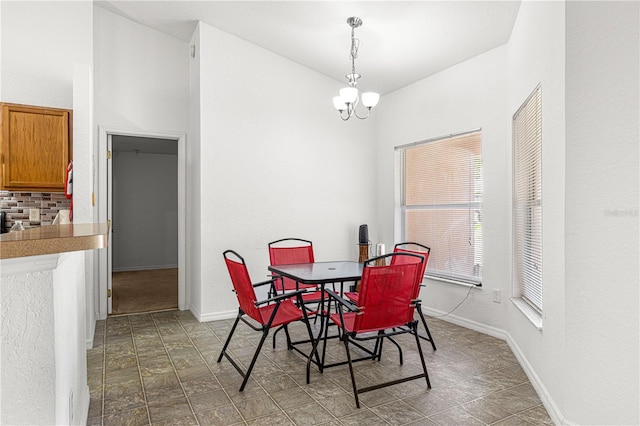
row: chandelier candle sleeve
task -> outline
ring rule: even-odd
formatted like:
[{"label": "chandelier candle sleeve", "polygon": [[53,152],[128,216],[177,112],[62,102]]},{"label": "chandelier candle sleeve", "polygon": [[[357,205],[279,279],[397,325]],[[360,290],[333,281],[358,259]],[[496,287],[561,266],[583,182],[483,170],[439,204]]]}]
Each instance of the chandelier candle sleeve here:
[{"label": "chandelier candle sleeve", "polygon": [[[335,109],[340,113],[340,117],[345,121],[354,116],[360,119],[364,119],[368,117],[372,108],[378,104],[379,98],[379,94],[374,92],[364,92],[360,97],[359,92],[357,87],[358,81],[362,76],[355,71],[355,60],[357,56],[360,40],[355,37],[355,29],[362,25],[362,20],[357,17],[351,17],[346,20],[351,29],[351,47],[350,56],[352,68],[350,73],[345,76],[348,81],[348,86],[343,88],[339,92],[339,96],[333,97],[333,104]],[[356,108],[360,100],[367,110],[366,116],[361,116],[357,113]]]}]

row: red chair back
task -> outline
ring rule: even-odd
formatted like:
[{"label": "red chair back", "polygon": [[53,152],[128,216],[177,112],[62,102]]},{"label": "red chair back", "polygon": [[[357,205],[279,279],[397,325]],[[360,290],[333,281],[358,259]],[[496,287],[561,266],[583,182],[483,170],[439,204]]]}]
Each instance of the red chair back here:
[{"label": "red chair back", "polygon": [[[425,246],[418,243],[412,243],[399,243],[395,245],[393,253],[409,253],[418,255],[423,257],[425,261],[421,264],[421,268],[418,272],[418,276],[417,277],[418,283],[414,297],[418,296],[420,284],[424,276],[430,253],[430,248]],[[417,262],[415,257],[400,256],[398,257],[393,257],[390,263],[393,264],[404,262]],[[420,248],[420,250],[412,250],[405,248],[399,247],[405,245],[414,245]]]},{"label": "red chair back", "polygon": [[[314,262],[313,246],[311,241],[294,238],[287,238],[268,243],[270,262],[272,266],[289,264],[312,263]],[[283,277],[283,284],[284,290],[296,290],[296,284],[293,280]],[[277,281],[276,286],[278,291],[283,290],[282,285]],[[299,287],[311,287],[302,285]]]},{"label": "red chair back", "polygon": [[[244,260],[239,254],[231,250],[227,250],[223,254],[225,261],[240,307],[245,314],[262,324],[263,320],[259,310],[254,303],[257,301],[256,295]],[[228,257],[231,253],[239,259],[234,261]]]},{"label": "red chair back", "polygon": [[[358,332],[373,331],[397,327],[412,321],[415,308],[414,297],[416,282],[416,275],[421,270],[424,260],[422,256],[409,253],[391,253],[383,257],[392,257],[390,264],[383,266],[375,266],[372,262],[379,258],[369,259],[364,265],[358,301],[358,305],[362,312],[355,316],[353,331]],[[392,260],[396,258],[406,257],[414,259],[398,259]]]}]

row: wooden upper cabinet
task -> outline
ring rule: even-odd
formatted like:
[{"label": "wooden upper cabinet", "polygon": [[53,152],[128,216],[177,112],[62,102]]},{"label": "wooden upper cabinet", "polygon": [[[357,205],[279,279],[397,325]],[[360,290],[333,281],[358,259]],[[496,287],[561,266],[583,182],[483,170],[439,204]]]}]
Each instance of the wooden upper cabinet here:
[{"label": "wooden upper cabinet", "polygon": [[0,103],[2,109],[0,123],[1,130],[0,157],[2,167],[0,189],[18,191],[57,192],[64,192],[67,165],[72,157],[71,153],[72,143],[72,110],[12,104]]}]

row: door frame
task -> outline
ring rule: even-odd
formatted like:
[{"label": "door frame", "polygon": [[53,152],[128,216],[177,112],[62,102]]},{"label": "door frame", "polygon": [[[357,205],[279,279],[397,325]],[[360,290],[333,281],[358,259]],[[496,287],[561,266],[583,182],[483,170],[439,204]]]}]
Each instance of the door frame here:
[{"label": "door frame", "polygon": [[[189,297],[186,282],[186,135],[182,133],[143,131],[141,130],[122,129],[98,126],[98,201],[98,223],[105,223],[111,219],[108,202],[108,195],[112,189],[108,171],[110,166],[107,155],[109,138],[115,135],[176,140],[178,144],[178,271],[178,310],[187,310]],[[111,242],[111,231],[108,233],[108,249],[99,251],[99,275],[97,296],[98,302],[98,319],[107,319],[108,303],[107,291],[110,287],[111,275],[110,260]]]}]

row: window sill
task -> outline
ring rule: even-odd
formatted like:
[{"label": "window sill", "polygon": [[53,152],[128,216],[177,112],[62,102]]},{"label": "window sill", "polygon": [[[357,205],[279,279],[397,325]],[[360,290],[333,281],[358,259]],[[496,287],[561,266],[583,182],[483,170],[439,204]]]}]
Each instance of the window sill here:
[{"label": "window sill", "polygon": [[431,275],[427,275],[425,274],[423,278],[423,280],[425,279],[453,284],[465,287],[482,287],[482,283],[472,283],[460,281],[454,279],[450,279]]},{"label": "window sill", "polygon": [[543,322],[542,315],[536,311],[527,303],[520,298],[511,298],[511,300],[514,304],[532,323],[540,332],[543,328]]}]

